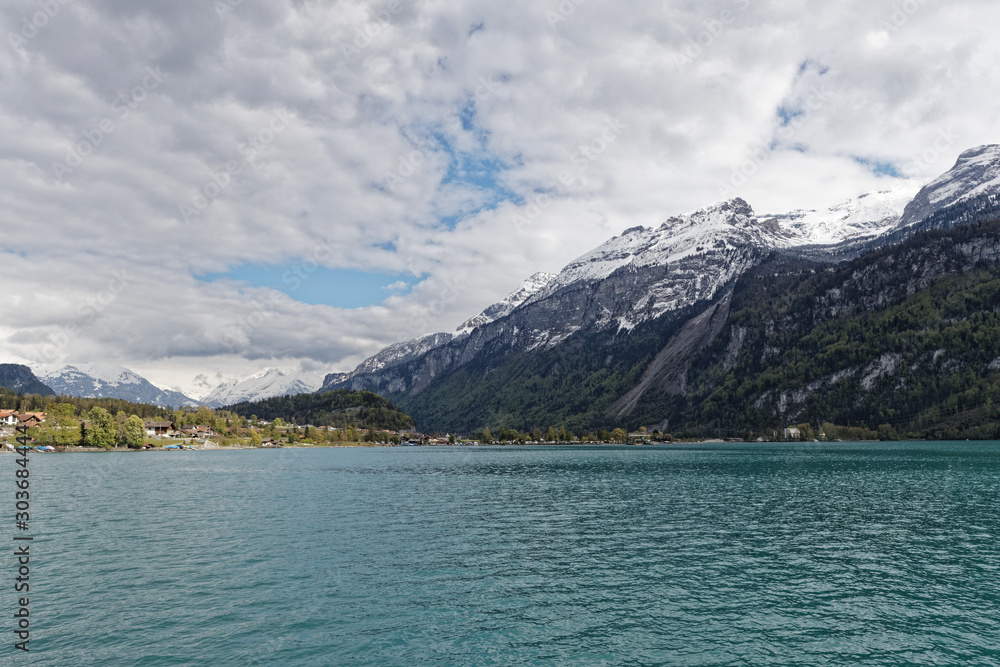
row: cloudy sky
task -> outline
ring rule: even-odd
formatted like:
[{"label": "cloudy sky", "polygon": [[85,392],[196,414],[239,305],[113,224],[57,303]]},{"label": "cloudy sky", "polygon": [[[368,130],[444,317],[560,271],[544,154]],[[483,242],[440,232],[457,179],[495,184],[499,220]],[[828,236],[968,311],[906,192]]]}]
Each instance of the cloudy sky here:
[{"label": "cloudy sky", "polygon": [[0,6],[0,276],[3,286],[0,359],[33,365],[96,361],[126,365],[159,384],[202,395],[216,383],[270,366],[343,371],[390,343],[453,328],[537,272],[556,270],[629,226],[650,225],[730,196],[742,196],[760,213],[829,206],[853,195],[943,173],[963,149],[997,141],[1000,4],[983,0],[711,1],[509,0],[503,3],[459,0],[326,1],[288,0],[10,0]]}]

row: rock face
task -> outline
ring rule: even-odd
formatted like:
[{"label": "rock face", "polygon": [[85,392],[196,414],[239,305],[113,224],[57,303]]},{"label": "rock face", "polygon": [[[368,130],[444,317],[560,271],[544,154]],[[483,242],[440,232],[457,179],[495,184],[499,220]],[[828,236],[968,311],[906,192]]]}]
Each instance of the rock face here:
[{"label": "rock face", "polygon": [[55,395],[53,389],[41,382],[28,366],[17,364],[0,364],[0,386],[8,389],[16,393],[28,393],[44,395]]},{"label": "rock face", "polygon": [[[748,203],[738,198],[686,215],[672,217],[656,228],[634,227],[567,265],[558,275],[536,274],[509,296],[463,324],[457,336],[437,334],[387,348],[351,373],[328,375],[322,389],[364,389],[393,396],[419,420],[421,416],[406,400],[445,380],[463,368],[474,366],[485,375],[508,359],[549,351],[596,332],[619,338],[691,310],[685,334],[665,347],[630,392],[623,392],[612,413],[624,416],[647,390],[684,389],[687,358],[713,341],[726,306],[722,298],[743,275],[777,253],[789,259],[833,264],[891,243],[900,243],[932,220],[941,226],[963,224],[991,214],[1000,194],[1000,146],[986,146],[963,153],[954,169],[921,190],[911,202],[912,190],[901,189],[864,195],[824,211],[796,211],[788,214],[757,216]],[[920,285],[907,283],[902,289],[920,289]],[[932,279],[933,267],[920,274]],[[989,256],[990,248],[974,250]],[[739,349],[727,353],[735,360]]]},{"label": "rock face", "polygon": [[117,365],[92,363],[71,365],[55,368],[39,368],[39,375],[60,395],[74,396],[88,398],[113,398],[155,405],[177,407],[188,405],[197,405],[196,401],[177,391],[160,389],[144,378],[129,369]]}]

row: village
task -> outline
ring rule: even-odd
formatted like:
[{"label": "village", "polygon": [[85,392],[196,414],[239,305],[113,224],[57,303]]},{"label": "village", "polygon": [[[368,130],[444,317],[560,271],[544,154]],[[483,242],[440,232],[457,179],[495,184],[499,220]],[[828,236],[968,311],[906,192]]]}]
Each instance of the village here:
[{"label": "village", "polygon": [[[231,420],[215,420],[215,424],[179,424],[168,420],[142,420],[142,441],[108,447],[88,446],[85,434],[91,428],[89,419],[74,419],[70,425],[63,419],[59,425],[53,425],[45,412],[23,412],[0,409],[0,440],[5,451],[13,451],[19,434],[25,433],[32,448],[40,448],[44,451],[100,451],[110,449],[238,449],[295,446],[406,446],[475,444],[448,434],[433,436],[415,432],[380,429],[337,428],[329,426],[286,424],[280,419],[269,421],[256,419],[242,424]],[[60,431],[58,439],[50,435],[55,431]],[[78,431],[82,435],[74,438],[72,434]]]},{"label": "village", "polygon": [[[427,434],[404,430],[287,424],[280,417],[271,421],[256,419],[205,419],[205,423],[185,423],[190,420],[143,419],[121,413],[116,418],[105,412],[97,418],[105,425],[92,424],[93,419],[63,418],[54,423],[45,412],[8,410],[0,410],[0,444],[5,452],[15,451],[16,438],[23,432],[28,438],[30,447],[44,452],[128,450],[182,450],[279,448],[288,446],[309,447],[379,447],[586,444],[613,444],[636,445],[677,443],[691,444],[697,441],[675,440],[672,436],[655,431],[649,433],[645,428],[629,433],[621,429],[574,437],[561,430],[524,432],[502,430],[495,439],[488,429],[471,437],[460,437],[453,434]],[[773,439],[757,438],[756,441],[817,442],[807,425],[786,428]],[[730,443],[743,442],[738,437],[698,440],[703,443]],[[93,437],[93,431],[100,428],[110,429],[109,437],[101,442]],[[821,441],[827,439],[821,427],[818,434]]]}]

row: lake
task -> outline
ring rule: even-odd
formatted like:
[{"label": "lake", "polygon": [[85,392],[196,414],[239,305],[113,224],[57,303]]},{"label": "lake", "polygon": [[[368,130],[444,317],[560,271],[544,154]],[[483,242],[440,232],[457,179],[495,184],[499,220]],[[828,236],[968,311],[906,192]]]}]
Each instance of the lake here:
[{"label": "lake", "polygon": [[[0,557],[3,664],[44,665],[972,665],[1000,665],[1000,442],[626,447],[522,447],[319,449],[41,455],[31,457],[31,656],[13,650],[13,548]],[[13,545],[14,456],[0,457],[0,502],[5,504],[0,539]]]}]

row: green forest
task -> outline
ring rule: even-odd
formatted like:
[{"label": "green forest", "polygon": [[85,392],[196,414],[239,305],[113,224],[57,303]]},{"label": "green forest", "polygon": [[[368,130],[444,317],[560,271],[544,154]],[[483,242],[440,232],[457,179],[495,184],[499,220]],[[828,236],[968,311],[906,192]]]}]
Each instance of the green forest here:
[{"label": "green forest", "polygon": [[269,421],[279,418],[288,423],[304,424],[342,428],[400,430],[412,429],[414,425],[412,418],[400,410],[389,400],[373,392],[343,389],[319,394],[288,395],[251,402],[243,402],[228,406],[226,410],[246,418],[256,418]]}]

